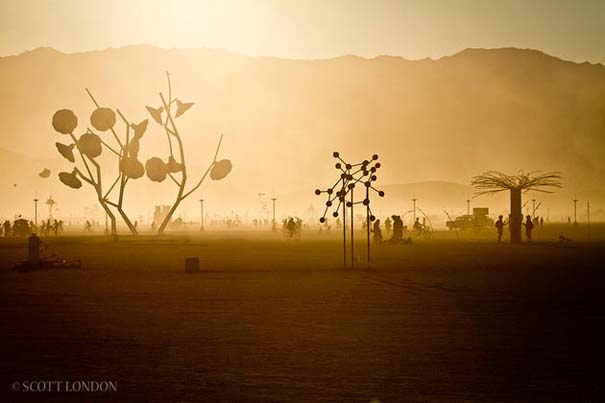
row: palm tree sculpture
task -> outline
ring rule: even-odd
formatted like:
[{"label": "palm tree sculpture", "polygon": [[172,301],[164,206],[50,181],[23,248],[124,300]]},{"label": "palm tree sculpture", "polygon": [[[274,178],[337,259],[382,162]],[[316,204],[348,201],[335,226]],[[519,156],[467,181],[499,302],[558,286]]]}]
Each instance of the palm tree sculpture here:
[{"label": "palm tree sculpture", "polygon": [[553,191],[545,188],[561,188],[561,176],[559,172],[552,172],[541,174],[537,171],[529,172],[519,171],[518,175],[509,175],[496,171],[488,171],[472,178],[471,185],[477,190],[475,197],[486,194],[490,195],[504,191],[510,191],[510,216],[509,220],[510,238],[510,243],[518,243],[521,241],[522,211],[522,205],[521,196],[522,192],[535,191],[547,193],[553,193]]}]

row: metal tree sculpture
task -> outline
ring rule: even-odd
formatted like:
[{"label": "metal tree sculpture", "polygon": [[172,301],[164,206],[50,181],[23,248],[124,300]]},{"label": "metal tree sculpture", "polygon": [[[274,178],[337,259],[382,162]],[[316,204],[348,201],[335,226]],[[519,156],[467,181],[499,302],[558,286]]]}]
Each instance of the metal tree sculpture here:
[{"label": "metal tree sculpture", "polygon": [[[111,235],[116,236],[116,218],[109,206],[115,207],[132,233],[137,235],[137,230],[123,209],[125,187],[129,179],[137,179],[143,176],[144,169],[141,163],[137,160],[138,152],[138,144],[147,127],[147,119],[137,124],[131,124],[117,108],[116,111],[125,125],[125,141],[121,141],[114,128],[116,121],[116,114],[112,109],[100,106],[90,91],[85,89],[96,107],[90,117],[90,122],[93,128],[100,132],[111,132],[117,145],[118,151],[111,146],[89,127],[78,139],[73,135],[78,123],[78,119],[74,112],[68,109],[59,110],[53,115],[52,126],[58,132],[70,136],[72,144],[55,143],[59,153],[70,162],[75,163],[74,149],[77,151],[85,168],[85,173],[76,166],[72,172],[59,172],[59,181],[72,188],[77,189],[82,186],[81,179],[91,185],[95,190],[99,202],[111,221]],[[103,186],[103,178],[101,166],[96,159],[102,154],[104,147],[117,156],[119,166],[117,177],[110,188],[104,193]],[[108,199],[119,181],[120,185],[117,203]],[[134,133],[131,141],[130,136],[131,128]],[[94,166],[94,172],[90,167]]]},{"label": "metal tree sculpture", "polygon": [[[158,229],[158,234],[162,234],[169,223],[174,213],[182,201],[198,189],[209,174],[211,179],[216,180],[222,179],[228,175],[233,167],[229,159],[217,160],[218,155],[222,141],[221,135],[212,161],[196,185],[189,190],[185,190],[188,178],[183,141],[174,120],[179,117],[192,107],[194,103],[185,103],[172,97],[172,89],[169,72],[166,72],[168,87],[168,100],[160,91],[159,95],[162,105],[156,108],[148,106],[146,108],[155,122],[163,128],[167,136],[169,151],[168,161],[164,162],[160,157],[153,157],[146,162],[145,169],[150,180],[157,182],[163,182],[168,176],[178,188],[177,195],[169,211]],[[178,160],[175,155],[173,147],[173,138],[178,147]],[[173,106],[176,102],[176,112]],[[180,179],[174,176],[180,174]]]},{"label": "metal tree sculpture", "polygon": [[554,192],[543,188],[561,188],[561,176],[559,172],[553,172],[541,174],[537,171],[529,172],[519,171],[518,175],[507,175],[503,173],[495,171],[488,171],[472,178],[471,185],[477,189],[475,196],[487,194],[491,195],[503,191],[510,191],[510,217],[509,221],[510,235],[510,243],[518,243],[521,241],[522,211],[522,205],[521,198],[522,192],[535,191],[546,193],[552,193]]},{"label": "metal tree sculpture", "polygon": [[[169,176],[179,188],[176,200],[158,230],[159,235],[163,232],[181,201],[199,188],[209,173],[212,180],[222,179],[230,173],[232,165],[229,160],[216,161],[222,139],[222,135],[213,160],[197,185],[185,193],[187,177],[183,143],[174,121],[189,109],[194,103],[183,103],[177,99],[173,99],[169,75],[167,71],[168,85],[168,103],[160,92],[163,107],[157,108],[146,107],[155,122],[161,125],[167,134],[170,153],[167,163],[157,157],[149,159],[144,166],[139,159],[140,142],[148,127],[148,118],[137,124],[129,122],[119,109],[114,110],[105,107],[101,107],[90,91],[86,91],[96,107],[90,117],[91,126],[99,132],[110,132],[118,146],[112,147],[90,128],[77,139],[74,132],[78,124],[78,117],[69,109],[58,110],[53,116],[52,125],[57,132],[70,136],[72,144],[55,143],[58,152],[71,163],[76,163],[74,149],[79,155],[85,168],[84,172],[76,166],[71,172],[59,172],[59,178],[65,185],[75,189],[81,188],[83,181],[93,186],[100,204],[111,221],[111,235],[116,236],[116,218],[110,207],[115,207],[133,235],[138,231],[123,209],[125,189],[128,182],[143,177],[146,172],[149,179],[156,182],[162,182]],[[103,152],[104,148],[117,156],[118,174],[108,190],[104,192],[102,169],[97,159]],[[125,126],[125,135],[121,140],[114,129],[116,120],[116,111]],[[175,138],[179,148],[179,162],[174,156],[171,137]],[[115,189],[119,189],[116,202],[109,199]],[[176,102],[176,111],[174,117],[170,106]],[[180,181],[172,174],[181,173]],[[161,115],[166,111],[166,121]]]},{"label": "metal tree sculpture", "polygon": [[[335,168],[340,171],[340,178],[335,182],[333,186],[323,191],[319,189],[314,190],[316,195],[327,194],[326,206],[323,214],[319,221],[322,223],[326,222],[326,215],[329,211],[331,207],[335,207],[332,216],[336,218],[339,214],[340,207],[342,206],[343,226],[343,253],[344,267],[347,268],[346,232],[346,223],[347,219],[346,209],[350,207],[350,234],[351,256],[351,266],[354,267],[355,260],[354,255],[354,206],[357,204],[363,204],[366,208],[367,250],[367,261],[369,266],[370,260],[370,225],[375,219],[370,207],[370,190],[376,192],[380,197],[384,197],[384,191],[380,191],[373,187],[372,183],[377,180],[376,171],[382,166],[378,161],[378,155],[374,154],[370,160],[365,160],[356,164],[350,164],[343,160],[338,152],[334,152],[333,157],[341,161],[335,164]],[[354,191],[356,184],[362,182],[365,188],[365,199],[356,202],[354,198]],[[350,194],[350,201],[346,200]],[[339,203],[335,206],[336,201]]]}]

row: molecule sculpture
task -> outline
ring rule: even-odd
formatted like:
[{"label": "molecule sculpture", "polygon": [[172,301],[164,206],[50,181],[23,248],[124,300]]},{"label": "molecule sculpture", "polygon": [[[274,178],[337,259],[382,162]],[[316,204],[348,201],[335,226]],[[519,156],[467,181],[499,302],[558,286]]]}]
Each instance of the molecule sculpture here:
[{"label": "molecule sculpture", "polygon": [[[339,152],[334,152],[332,156],[340,161],[335,164],[335,168],[340,171],[340,176],[333,186],[325,190],[315,189],[315,195],[327,194],[327,198],[323,215],[319,220],[321,224],[326,222],[326,215],[332,210],[332,217],[337,218],[341,213],[343,220],[343,245],[344,267],[347,268],[347,244],[346,240],[347,234],[346,226],[347,218],[347,208],[350,208],[350,233],[351,267],[355,267],[354,246],[354,206],[360,204],[366,207],[367,252],[368,266],[370,263],[370,224],[376,219],[371,210],[370,205],[370,195],[375,193],[384,198],[384,192],[375,188],[373,184],[377,179],[376,172],[382,166],[378,161],[378,155],[374,154],[370,160],[363,160],[362,162],[355,164],[348,163],[342,159]],[[365,190],[365,197],[361,200],[356,200],[354,196],[354,190],[358,186]],[[342,206],[342,213],[339,212]]]}]

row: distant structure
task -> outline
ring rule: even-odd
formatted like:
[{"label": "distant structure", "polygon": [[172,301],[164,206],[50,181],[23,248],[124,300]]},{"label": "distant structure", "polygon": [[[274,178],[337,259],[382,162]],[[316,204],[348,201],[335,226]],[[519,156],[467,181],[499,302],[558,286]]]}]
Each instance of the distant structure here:
[{"label": "distant structure", "polygon": [[304,215],[305,219],[310,220],[308,221],[313,221],[317,220],[318,213],[313,204],[311,203],[307,209],[305,210]]},{"label": "distant structure", "polygon": [[156,205],[154,211],[153,218],[153,222],[157,224],[163,222],[170,210],[171,205]]},{"label": "distant structure", "polygon": [[553,172],[541,174],[537,171],[525,173],[524,171],[519,171],[518,175],[507,175],[503,173],[495,171],[488,171],[472,178],[471,184],[477,191],[475,196],[487,194],[493,194],[504,191],[510,191],[510,215],[509,219],[510,237],[510,243],[517,243],[521,242],[521,230],[523,218],[522,211],[522,192],[534,191],[546,193],[554,192],[543,188],[561,188],[561,175],[557,172]]},{"label": "distant structure", "polygon": [[52,215],[53,208],[56,204],[56,202],[52,197],[52,195],[51,194],[47,200],[46,199],[46,204],[47,204],[49,209],[48,216],[48,220],[52,220],[53,218],[53,213]]},{"label": "distant structure", "polygon": [[[331,208],[334,207],[332,215],[335,218],[339,216],[339,211],[342,205],[343,231],[343,262],[345,269],[347,266],[347,245],[346,241],[347,231],[346,227],[347,219],[347,208],[350,208],[350,233],[351,267],[355,267],[354,246],[354,206],[361,203],[366,209],[367,251],[367,261],[369,266],[370,260],[370,232],[371,222],[375,220],[375,216],[372,214],[370,206],[370,197],[371,191],[377,193],[380,197],[384,197],[384,191],[378,190],[372,184],[377,180],[376,171],[382,166],[378,161],[378,155],[374,154],[370,160],[365,160],[356,164],[352,164],[348,163],[341,158],[339,152],[334,152],[332,156],[340,161],[335,164],[335,168],[340,172],[339,179],[329,188],[325,190],[316,189],[315,194],[320,195],[324,192],[327,196],[326,206],[322,217],[318,220],[323,224],[326,220],[326,216]],[[364,198],[360,201],[355,201],[354,194],[354,190],[357,184],[363,185],[365,192]]]}]

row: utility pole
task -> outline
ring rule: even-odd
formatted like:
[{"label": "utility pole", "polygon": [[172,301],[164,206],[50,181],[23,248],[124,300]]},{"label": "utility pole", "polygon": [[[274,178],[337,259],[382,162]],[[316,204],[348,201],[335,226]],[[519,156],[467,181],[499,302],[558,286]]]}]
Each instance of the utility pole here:
[{"label": "utility pole", "polygon": [[53,207],[56,203],[55,201],[52,197],[52,195],[50,195],[46,203],[49,207],[49,211],[48,216],[49,221],[52,220],[52,211]]},{"label": "utility pole", "polygon": [[532,220],[535,219],[536,205],[536,199],[534,198],[530,201],[532,201]]},{"label": "utility pole", "polygon": [[204,199],[202,198],[200,198],[201,214],[201,223],[200,230],[201,232],[205,231],[204,222]]},{"label": "utility pole", "polygon": [[467,196],[467,201],[466,199],[467,207],[467,216],[471,215],[470,214],[470,196]]},{"label": "utility pole", "polygon": [[276,200],[277,200],[274,196],[272,199],[271,197],[272,203],[272,231],[277,231],[276,220]]},{"label": "utility pole", "polygon": [[573,225],[576,226],[578,225],[577,220],[577,205],[578,199],[576,198],[575,197],[573,201],[574,205],[574,221]]},{"label": "utility pole", "polygon": [[39,199],[38,198],[34,198],[35,208],[35,220],[34,222],[35,224],[36,229],[38,225],[38,211],[37,207]]},{"label": "utility pole", "polygon": [[[105,212],[105,230],[104,232],[105,236],[109,235],[108,220],[108,215],[106,211]],[[96,218],[96,213],[95,216]]]},{"label": "utility pole", "polygon": [[412,200],[413,202],[413,221],[415,224],[416,220],[416,202],[417,200],[414,193],[414,196]]}]

